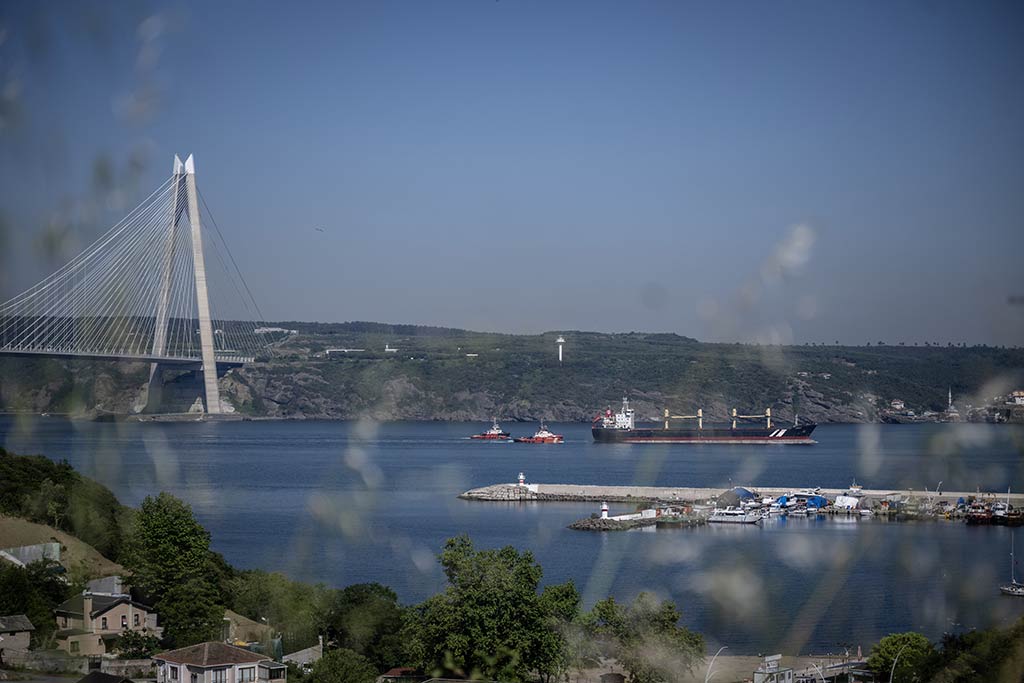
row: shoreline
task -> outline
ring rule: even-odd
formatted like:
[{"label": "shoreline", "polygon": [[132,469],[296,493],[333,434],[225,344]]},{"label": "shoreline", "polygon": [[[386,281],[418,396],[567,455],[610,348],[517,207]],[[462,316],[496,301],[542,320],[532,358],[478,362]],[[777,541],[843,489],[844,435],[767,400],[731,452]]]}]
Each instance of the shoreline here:
[{"label": "shoreline", "polygon": [[[213,415],[190,413],[143,414],[109,413],[41,413],[30,411],[0,411],[0,417],[35,417],[56,418],[71,421],[100,422],[201,422],[228,421],[271,422],[361,422],[396,423],[449,423],[454,424],[487,423],[491,419],[471,420],[438,418],[424,419],[379,419],[362,417],[284,416],[258,416],[236,413]],[[924,420],[900,422],[880,420],[850,422],[834,421],[816,423],[818,427],[848,425],[888,425],[897,426],[920,425],[993,425],[1012,427],[1020,427],[1022,423],[1006,422],[962,421],[955,422],[935,420],[930,422]],[[527,420],[510,418],[502,421],[517,425],[534,424],[542,420]],[[564,421],[544,420],[550,424],[589,425],[591,421]]]}]

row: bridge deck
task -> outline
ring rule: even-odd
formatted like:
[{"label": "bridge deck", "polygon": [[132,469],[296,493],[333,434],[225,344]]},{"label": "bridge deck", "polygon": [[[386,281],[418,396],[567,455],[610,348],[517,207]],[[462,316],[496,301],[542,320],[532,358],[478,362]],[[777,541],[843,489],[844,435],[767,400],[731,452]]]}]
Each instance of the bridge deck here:
[{"label": "bridge deck", "polygon": [[[148,354],[126,354],[95,352],[85,352],[51,349],[22,349],[0,348],[0,355],[30,357],[49,357],[53,358],[142,362],[201,367],[202,363],[202,358],[170,356],[163,356]],[[221,356],[217,355],[215,360],[219,366],[234,367],[253,362],[255,357],[229,356]]]}]

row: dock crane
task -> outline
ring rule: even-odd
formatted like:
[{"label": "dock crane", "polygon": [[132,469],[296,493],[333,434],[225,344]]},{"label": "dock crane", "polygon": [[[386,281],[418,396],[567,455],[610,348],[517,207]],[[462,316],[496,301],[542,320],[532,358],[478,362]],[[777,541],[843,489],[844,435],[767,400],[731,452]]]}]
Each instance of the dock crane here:
[{"label": "dock crane", "polygon": [[[701,408],[693,415],[672,415],[668,409],[664,409],[664,429],[668,430],[670,420],[687,420],[694,419],[698,421],[698,429],[703,429],[703,409]],[[769,406],[763,414],[747,415],[740,415],[735,407],[731,413],[733,430],[737,429],[737,419],[765,419],[769,430],[772,428],[771,409]]]},{"label": "dock crane", "polygon": [[669,419],[694,419],[698,420],[698,429],[703,429],[703,411],[702,408],[698,410],[696,415],[670,415],[670,411],[667,409],[664,410],[664,427],[667,431],[669,428]]},{"label": "dock crane", "polygon": [[738,415],[735,407],[732,411],[732,429],[736,430],[737,418],[743,418],[754,419],[765,418],[769,431],[772,427],[771,416],[771,408],[769,407],[765,409],[764,414],[754,415]]}]

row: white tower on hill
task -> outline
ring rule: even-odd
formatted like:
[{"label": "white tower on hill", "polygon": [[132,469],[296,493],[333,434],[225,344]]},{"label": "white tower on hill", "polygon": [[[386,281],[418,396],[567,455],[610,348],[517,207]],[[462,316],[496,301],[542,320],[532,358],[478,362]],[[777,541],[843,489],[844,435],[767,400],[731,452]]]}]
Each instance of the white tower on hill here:
[{"label": "white tower on hill", "polygon": [[563,346],[566,340],[560,335],[556,340],[558,347],[558,358],[560,365],[563,360]]}]

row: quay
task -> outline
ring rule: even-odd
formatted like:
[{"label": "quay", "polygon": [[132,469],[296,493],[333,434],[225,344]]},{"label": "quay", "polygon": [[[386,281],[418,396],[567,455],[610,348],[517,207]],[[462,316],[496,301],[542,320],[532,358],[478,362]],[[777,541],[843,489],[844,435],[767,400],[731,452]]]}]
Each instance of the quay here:
[{"label": "quay", "polygon": [[[523,480],[518,483],[501,483],[464,491],[458,498],[468,500],[499,502],[524,501],[551,502],[605,502],[630,503],[643,501],[682,502],[706,501],[725,493],[730,488],[627,486],[584,484],[557,484],[527,483]],[[861,490],[865,497],[884,499],[899,496],[908,499],[956,500],[960,498],[968,499],[972,497],[983,500],[1007,500],[1015,506],[1024,506],[1024,493],[988,492],[935,491],[908,489],[865,489]],[[756,491],[761,495],[775,497],[806,489],[802,486],[784,487],[764,487],[752,485],[744,487]],[[818,488],[817,493],[830,498],[846,493],[847,489],[833,488]]]}]

